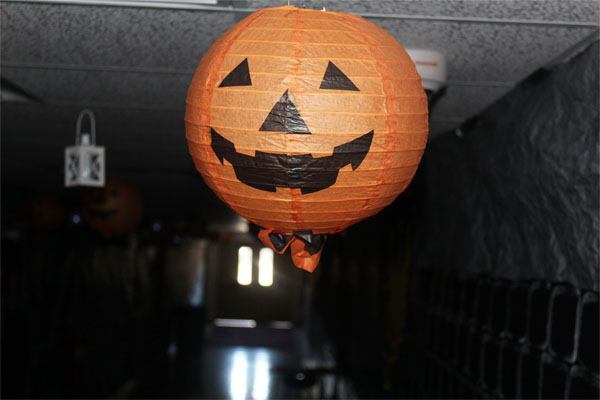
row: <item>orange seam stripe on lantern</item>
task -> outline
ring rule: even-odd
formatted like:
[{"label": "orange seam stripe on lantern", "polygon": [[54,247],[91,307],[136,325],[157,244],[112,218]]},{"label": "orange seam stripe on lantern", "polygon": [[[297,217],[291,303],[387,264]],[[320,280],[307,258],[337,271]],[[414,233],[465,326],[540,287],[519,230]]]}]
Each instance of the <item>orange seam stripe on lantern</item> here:
[{"label": "orange seam stripe on lantern", "polygon": [[[342,221],[329,221],[325,222],[316,222],[311,224],[311,231],[315,234],[331,234],[339,232],[341,230],[340,226]],[[295,224],[277,220],[257,218],[247,218],[253,223],[259,226],[279,226],[281,231],[286,232],[293,232],[296,228]],[[376,214],[375,212],[374,214],[360,215],[362,216],[355,221],[359,222]]]},{"label": "orange seam stripe on lantern", "polygon": [[[255,207],[251,208],[246,205],[237,203],[236,205],[243,209],[257,211],[262,212],[266,212],[273,213],[273,207],[267,208],[257,208]],[[324,212],[316,211],[311,211],[307,213],[317,215],[329,215],[339,213],[346,213],[353,210],[347,209],[346,210],[336,211],[328,211]],[[396,195],[392,195],[388,196],[385,196],[378,199],[383,201],[394,198]],[[329,201],[324,201],[314,202],[320,204],[325,203],[330,204],[328,203],[336,202],[336,200],[327,200]],[[369,208],[369,210],[379,209],[383,206],[378,205]],[[352,200],[361,200],[359,199],[349,199],[347,200],[337,200],[337,202],[341,202],[345,201],[348,202]],[[252,200],[249,198],[243,197],[244,200]],[[409,181],[411,179],[406,179],[405,182]],[[259,201],[263,199],[261,199],[254,199]]]},{"label": "orange seam stripe on lantern", "polygon": [[[259,30],[278,31],[294,31],[295,28],[275,28],[257,27],[253,27],[251,28],[246,29],[249,30]],[[350,31],[346,30],[324,29],[304,29],[304,31],[319,32],[338,32],[349,33],[353,31]],[[276,20],[280,18],[270,18]]]},{"label": "orange seam stripe on lantern", "polygon": [[[422,115],[422,113],[415,112],[397,113],[386,113],[364,112],[355,112],[333,111],[320,111],[317,110],[313,111],[306,111],[301,114],[316,114],[320,115],[324,114],[331,115],[360,115],[365,116],[369,115],[384,116],[391,116],[418,115]],[[270,112],[270,109],[265,109],[242,107],[234,107],[218,106],[214,106],[211,108],[220,109],[225,109],[249,111],[255,111],[266,112],[266,113]]]},{"label": "orange seam stripe on lantern", "polygon": [[[315,200],[311,201],[305,200],[304,203],[310,206],[310,204],[348,203],[352,203],[365,199],[358,197],[356,198],[352,198],[320,200]],[[266,208],[259,207],[254,209],[258,211],[273,211],[273,207],[277,207],[277,203],[284,203],[280,205],[283,206],[292,200],[278,199],[273,199],[270,202],[270,207]],[[260,202],[264,202],[265,199],[251,196],[241,196],[234,193],[230,193],[230,196],[239,200],[246,200]],[[395,198],[396,194],[389,194],[391,195],[379,197],[376,201]],[[412,178],[407,178],[394,183],[393,185],[400,184],[409,183]],[[314,214],[328,214],[332,211],[309,211]],[[249,209],[249,206],[235,203],[244,209]],[[348,209],[339,212],[347,212],[352,211],[349,206]],[[370,209],[380,208],[378,206],[374,206],[369,208]]]},{"label": "orange seam stripe on lantern", "polygon": [[[331,229],[334,229],[342,225],[346,219],[345,213],[336,213],[336,215],[321,213],[323,214],[318,214],[306,213],[311,222],[311,230],[317,223],[321,229],[327,226]],[[254,212],[253,220],[266,220],[275,222],[279,225],[284,225],[295,224],[294,221],[275,219],[270,218],[273,214],[272,210],[271,212],[261,213]],[[366,215],[364,214],[373,215],[377,213],[387,206],[387,204],[382,204],[381,206],[364,212],[361,217]]]},{"label": "orange seam stripe on lantern", "polygon": [[[348,17],[342,14],[342,18],[360,34],[369,47],[370,52],[375,61],[377,70],[383,85],[384,76],[382,74],[379,61],[376,56],[373,50],[373,46],[371,42],[361,29],[361,28],[355,25],[353,21]],[[375,193],[365,199],[361,207],[353,219],[348,219],[347,224],[341,228],[344,229],[352,224],[354,219],[359,216],[364,209],[368,207],[372,200],[370,199],[379,197],[379,193],[378,186],[374,186]],[[386,141],[386,150],[388,147],[388,138],[392,131],[391,127],[389,123],[389,118],[386,117],[386,123],[388,127]],[[384,110],[387,111],[387,103],[388,93],[386,92],[384,87],[382,87],[385,97],[384,106]],[[378,185],[383,182],[383,169],[379,176],[377,182]],[[384,160],[388,152],[384,152]]]},{"label": "orange seam stripe on lantern", "polygon": [[[207,131],[210,124],[212,99],[218,75],[217,72],[224,60],[227,52],[230,48],[237,37],[241,34],[243,30],[263,14],[266,10],[256,11],[256,14],[252,19],[250,15],[247,22],[243,25],[239,26],[237,31],[222,47],[220,52],[215,61],[216,68],[210,72],[210,76],[208,80],[210,89],[209,94],[205,95],[199,108],[207,113],[206,119]],[[211,173],[211,180],[220,193],[222,193],[224,203],[229,205],[229,202],[227,201],[225,192],[222,189],[224,188],[216,181],[220,178],[215,178]],[[229,207],[233,209],[230,205]]]},{"label": "orange seam stripe on lantern", "polygon": [[[329,137],[340,136],[344,137],[351,136],[353,139],[366,133],[362,131],[334,132],[322,132],[312,132],[312,135],[319,136],[331,136]],[[255,132],[256,130],[238,128],[213,126],[214,130],[225,129],[235,131]],[[211,146],[211,141],[201,141],[188,139],[188,142],[198,146]],[[421,130],[417,131],[409,131],[405,132],[406,135],[417,136],[421,136],[428,132]],[[255,151],[256,147],[246,147],[238,145],[235,145],[236,150],[241,151],[249,150]],[[315,154],[332,154],[332,148],[328,151],[316,151]],[[423,150],[422,146],[418,147],[406,149],[408,150]],[[424,139],[418,138],[412,138],[412,142],[422,141]],[[379,143],[378,141],[373,141],[371,147]],[[264,136],[277,136],[277,132],[273,134]],[[396,136],[400,136],[402,134],[395,134]],[[372,150],[370,151],[379,152],[376,150]]]},{"label": "orange seam stripe on lantern", "polygon": [[[364,188],[380,186],[385,185],[395,185],[399,183],[401,183],[405,181],[405,179],[399,179],[401,180],[393,181],[386,183],[380,184],[376,183],[372,184],[350,185],[346,185],[342,186],[340,185],[336,185],[336,189],[353,188],[357,188],[364,187]],[[239,180],[235,180],[222,178],[221,180],[225,182],[238,183],[240,183]],[[285,200],[273,199],[269,199],[269,201],[287,201]],[[368,198],[363,198],[366,199],[374,199],[371,197],[366,197]],[[251,198],[250,196],[246,196],[244,197]]]},{"label": "orange seam stripe on lantern", "polygon": [[[293,35],[294,39],[294,49],[293,56],[290,60],[290,75],[292,78],[292,93],[295,93],[297,86],[297,75],[301,65],[302,45],[303,11],[303,9],[296,9],[296,22]],[[292,198],[292,215],[297,225],[297,230],[304,230],[304,220],[302,214],[302,195],[299,189],[290,189],[290,194]],[[289,141],[286,140],[287,149],[289,155]],[[293,136],[290,141],[296,141],[299,139]]]},{"label": "orange seam stripe on lantern", "polygon": [[[381,55],[377,45],[372,42],[370,38],[357,28],[363,36],[365,41],[370,44],[370,49],[376,62],[376,66],[381,76],[383,89],[385,96],[385,109],[394,108],[395,96],[390,93],[389,88],[391,76],[383,73],[386,69],[382,66],[381,59]],[[395,153],[396,146],[396,142],[392,133],[397,132],[398,126],[397,118],[391,118],[388,114],[386,121],[388,128],[386,139],[386,149],[391,149],[384,154],[383,165],[379,176],[378,183],[380,185],[385,184],[385,177],[384,173],[390,166],[391,161],[390,158],[391,154]],[[362,209],[368,208],[368,207],[372,200],[367,198],[364,203]],[[356,27],[351,19],[351,18],[344,16],[344,19],[349,22],[352,26]],[[378,198],[379,186],[375,188],[376,194],[372,198]]]},{"label": "orange seam stripe on lantern", "polygon": [[[307,217],[311,223],[311,228],[318,224],[322,228],[328,226],[331,228],[337,227],[342,225],[346,219],[345,213],[338,213],[332,214],[320,213],[316,214],[312,213],[307,213]],[[265,213],[254,213],[252,219],[255,220],[266,220],[275,222],[279,224],[295,224],[295,221],[291,220],[275,219],[270,218],[273,214],[273,212],[269,212]],[[373,215],[382,210],[387,205],[382,205],[379,207],[367,210],[362,213],[360,218],[367,216]]]},{"label": "orange seam stripe on lantern", "polygon": [[[350,44],[344,43],[335,43],[313,42],[304,42],[304,44],[314,46],[335,46],[358,47],[369,47],[369,44],[364,44],[354,43]],[[281,41],[273,40],[265,41],[261,40],[239,39],[236,41],[239,43],[263,43],[286,44],[291,44],[296,43],[293,41],[285,41],[279,40]],[[391,46],[377,46],[380,47],[397,47],[395,46]],[[334,32],[329,30],[322,30],[328,32]],[[356,57],[352,59],[357,59]]]},{"label": "orange seam stripe on lantern", "polygon": [[[337,219],[335,220],[346,219],[345,214],[348,212],[353,212],[354,210],[347,207],[335,212],[322,213],[317,211],[325,206],[331,206],[330,202],[323,201],[312,210],[307,212],[305,209],[306,213],[312,216],[314,220],[324,220],[331,219],[329,220]],[[279,215],[283,213],[282,208],[278,209],[269,208],[268,210],[261,209],[255,210],[256,204],[247,204],[248,200],[244,198],[242,201],[246,204],[241,206],[241,210],[254,210],[254,218],[269,219],[273,219],[273,215]],[[395,194],[378,199],[377,201],[370,209],[365,212],[369,213],[375,213],[390,204],[396,197]],[[344,203],[338,204],[334,205],[345,205]]]},{"label": "orange seam stripe on lantern", "polygon": [[[372,190],[366,192],[371,194],[365,199],[362,206],[353,212],[347,214],[347,217],[344,219],[345,223],[340,224],[336,232],[342,230],[364,218],[361,218],[370,204],[375,197],[379,199],[378,186],[375,186],[376,196],[372,195]],[[348,25],[352,27],[351,33],[359,34],[365,44],[352,43],[352,45],[367,46],[372,56],[374,57],[370,44],[360,26],[356,26],[345,14],[339,14],[342,20]],[[375,63],[378,74],[381,78],[381,71],[378,65],[378,60],[366,59],[364,61]],[[376,115],[388,116],[386,113],[377,113]],[[371,185],[361,185],[361,187],[366,188]],[[391,133],[388,125],[388,135]],[[354,60],[363,60],[353,57]],[[369,152],[369,154],[374,154],[374,152]],[[384,154],[388,154],[385,151]],[[386,111],[388,110],[384,107]]]},{"label": "orange seam stripe on lantern", "polygon": [[[284,73],[270,72],[252,72],[252,76],[259,75],[265,75],[286,76],[289,75]],[[391,81],[420,81],[422,78],[408,78],[398,77],[389,79]],[[367,75],[363,76],[353,75],[352,78],[380,80],[380,77],[376,76],[371,76]],[[318,78],[320,79],[324,76],[321,74],[317,75],[309,74],[303,74],[303,78],[304,77]],[[263,93],[278,93],[277,91],[265,90],[253,90],[254,92]],[[224,77],[232,71],[220,70],[216,74],[222,74]],[[416,97],[420,95],[394,95],[399,98],[406,97]],[[228,89],[231,91],[239,91],[243,92],[246,90],[242,89],[236,90],[234,86]],[[385,97],[385,95],[373,94],[369,93],[365,95],[368,95],[381,97]],[[309,93],[303,92],[305,94],[320,94],[320,92]],[[365,93],[352,93],[352,95],[360,95]],[[338,95],[335,93],[331,93],[328,95]],[[327,60],[331,60],[329,57]],[[206,71],[210,71],[208,68]]]},{"label": "orange seam stripe on lantern", "polygon": [[[319,131],[315,131],[310,133],[319,135],[320,134],[324,135],[333,134],[353,134],[357,135],[364,134],[366,133],[363,131],[339,131],[331,132]],[[225,129],[239,131],[256,132],[256,129],[251,129],[239,127],[227,126],[219,126],[215,125],[211,127],[217,130],[221,129]],[[428,131],[421,130],[409,131],[403,131],[410,133],[427,133]],[[204,144],[203,142],[193,141],[195,140],[188,140],[194,143],[200,144]],[[193,122],[189,124],[195,125]]]},{"label": "orange seam stripe on lantern", "polygon": [[[397,78],[388,79],[391,82],[408,82],[420,85],[422,89],[422,81],[420,77],[411,78],[399,77]],[[312,92],[303,90],[301,91],[297,91],[296,95],[300,94],[305,95],[334,96],[339,96],[338,92],[325,93],[319,90]],[[357,92],[347,93],[346,95],[356,96],[381,97],[386,97],[382,90],[382,93],[364,92]],[[277,94],[281,95],[278,90],[273,90],[253,88],[252,92],[258,93]],[[277,73],[271,73],[263,72],[254,74],[252,75],[273,76],[285,77],[289,74]],[[397,98],[406,98],[419,96],[414,92],[413,94],[406,94],[402,95],[394,94],[393,96]],[[227,89],[229,93],[239,92],[243,93],[247,92],[247,89],[240,89],[233,87]],[[360,78],[364,80],[371,80],[378,81],[380,77],[365,76]],[[224,77],[227,75],[224,71],[220,71],[216,74]],[[311,75],[310,78],[318,77],[317,80],[322,78],[315,75]],[[282,59],[289,59],[289,57],[282,57]],[[205,71],[210,73],[210,69]],[[323,59],[326,60],[331,61],[331,59]],[[262,56],[258,55],[257,58]]]},{"label": "orange seam stripe on lantern", "polygon": [[[314,133],[308,138],[303,140],[293,151],[297,154],[311,153],[314,159],[322,156],[331,156],[336,146],[349,142],[359,136],[365,134],[361,132],[356,133],[348,132],[331,134],[323,133]],[[422,131],[418,132],[409,132],[402,134],[394,134],[394,138],[401,146],[401,150],[397,150],[398,153],[414,151],[422,151],[424,141],[423,137],[425,132]],[[265,134],[264,138],[270,142],[272,146],[267,150],[271,153],[282,154],[287,154],[287,142],[281,139],[281,133],[276,133],[272,134]],[[197,155],[194,150],[208,152],[208,154],[213,154],[212,145],[208,138],[201,138],[198,140],[188,139],[188,148]],[[235,151],[254,157],[258,148],[251,142],[239,140],[241,143],[234,144]],[[377,138],[371,141],[370,153],[379,153],[388,152],[385,148],[385,138]],[[357,172],[373,169],[373,167],[367,161],[367,164],[361,164],[361,169]],[[232,129],[225,132],[233,132],[238,130]],[[217,163],[216,159],[213,163]]]},{"label": "orange seam stripe on lantern", "polygon": [[[411,149],[407,149],[391,151],[371,151],[372,154],[402,153],[411,152],[422,152],[423,148],[413,148]],[[238,152],[246,154],[247,153],[251,153],[257,150],[253,148],[235,147]],[[393,167],[388,168],[391,169],[406,167],[415,167],[420,164],[405,164],[403,162],[401,166]],[[312,152],[311,155],[318,155],[329,156],[332,154],[332,150],[327,152]],[[364,168],[366,169],[361,169],[361,171],[379,171],[381,168]],[[199,144],[200,146],[204,146],[210,149],[209,153],[213,152],[210,144]],[[208,163],[216,165],[223,165],[219,162],[213,162],[201,160],[205,163]],[[288,153],[280,151],[274,151],[273,154],[288,154]],[[252,156],[255,154],[247,154]],[[380,184],[385,184],[383,183],[377,183]]]},{"label": "orange seam stripe on lantern", "polygon": [[[310,201],[308,200],[304,200],[304,203],[320,203],[327,202],[325,203],[342,202],[353,202],[358,201],[366,199],[362,197],[353,198],[347,197],[349,198],[339,199],[317,200]],[[256,197],[249,195],[239,195],[234,192],[227,193],[232,197],[243,199],[254,200],[264,202],[265,199],[261,197]],[[291,199],[289,200],[281,198],[268,199],[270,203],[278,203],[276,202],[284,203],[288,203],[292,201]],[[392,195],[388,196],[381,196],[377,199],[382,199],[392,197]],[[411,181],[408,178],[407,181]],[[394,197],[396,196],[394,193]]]},{"label": "orange seam stripe on lantern", "polygon": [[[323,223],[321,222],[329,223],[335,221],[342,222],[346,220],[346,213],[349,211],[341,211],[339,212],[331,212],[327,213],[323,212],[305,212],[305,215],[310,219],[311,223],[316,222]],[[263,219],[274,220],[286,223],[293,223],[296,221],[283,218],[272,219],[274,214],[272,210],[262,211],[246,207],[242,207],[243,210],[248,211],[253,211],[253,219]],[[386,206],[386,204],[378,204],[378,205],[363,211],[363,214],[372,214],[377,212]],[[392,199],[388,200],[392,202]]]},{"label": "orange seam stripe on lantern", "polygon": [[[326,60],[324,61],[333,60],[345,60],[349,61],[351,60],[365,62],[371,62],[376,64],[377,62],[371,59],[358,58],[354,57],[301,57],[302,60]],[[228,56],[237,56],[239,57],[256,56],[268,58],[275,58],[288,59],[290,56],[282,56],[270,54],[253,54],[245,53],[241,54],[235,53],[228,53]],[[388,61],[391,63],[406,64],[405,62],[393,61]]]},{"label": "orange seam stripe on lantern", "polygon": [[[310,219],[311,223],[319,222],[320,223],[330,223],[336,221],[338,226],[346,220],[346,213],[349,211],[342,211],[338,212],[322,213],[305,212],[306,217]],[[241,210],[251,212],[253,213],[253,219],[271,220],[274,213],[273,210],[264,211],[246,207],[241,207]],[[388,205],[394,199],[390,198],[388,202],[379,204],[375,207],[363,211],[361,215],[368,214],[375,214]],[[288,224],[288,223],[292,223],[295,221],[277,219],[277,221]]]}]

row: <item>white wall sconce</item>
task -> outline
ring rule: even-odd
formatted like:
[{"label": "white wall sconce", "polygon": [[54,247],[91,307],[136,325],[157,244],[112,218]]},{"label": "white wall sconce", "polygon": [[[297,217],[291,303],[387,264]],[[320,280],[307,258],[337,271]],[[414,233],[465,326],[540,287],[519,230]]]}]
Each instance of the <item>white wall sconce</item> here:
[{"label": "white wall sconce", "polygon": [[[96,141],[95,118],[93,112],[88,109],[84,109],[79,115],[76,127],[76,145],[65,148],[65,187],[80,186],[104,186],[105,182],[105,149],[101,146],[96,146]],[[81,132],[82,119],[87,115],[90,121],[90,132]]]}]

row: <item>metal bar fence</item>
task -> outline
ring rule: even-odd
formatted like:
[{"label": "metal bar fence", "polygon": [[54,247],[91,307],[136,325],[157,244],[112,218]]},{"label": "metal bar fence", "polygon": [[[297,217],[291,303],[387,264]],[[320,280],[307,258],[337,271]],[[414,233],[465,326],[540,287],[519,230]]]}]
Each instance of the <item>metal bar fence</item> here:
[{"label": "metal bar fence", "polygon": [[408,323],[407,345],[400,370],[399,389],[403,396],[409,398],[551,398],[573,399],[600,397],[599,354],[599,323],[598,292],[585,291],[563,283],[532,281],[512,281],[484,276],[461,276],[456,273],[431,270],[418,270],[413,272]]}]

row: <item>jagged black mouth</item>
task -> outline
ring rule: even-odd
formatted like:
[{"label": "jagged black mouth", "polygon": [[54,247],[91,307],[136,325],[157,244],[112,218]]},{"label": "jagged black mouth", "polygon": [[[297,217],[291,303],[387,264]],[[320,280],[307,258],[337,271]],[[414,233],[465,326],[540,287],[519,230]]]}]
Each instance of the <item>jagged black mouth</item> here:
[{"label": "jagged black mouth", "polygon": [[331,156],[315,158],[310,154],[290,155],[256,151],[254,157],[239,153],[235,150],[235,145],[211,128],[211,146],[222,165],[224,159],[231,163],[234,169],[236,176],[242,183],[260,190],[275,192],[277,187],[288,188],[299,188],[302,194],[312,193],[328,188],[336,182],[339,169],[350,164],[354,170],[360,166],[370,149],[373,137],[373,130],[347,143],[335,147]]}]

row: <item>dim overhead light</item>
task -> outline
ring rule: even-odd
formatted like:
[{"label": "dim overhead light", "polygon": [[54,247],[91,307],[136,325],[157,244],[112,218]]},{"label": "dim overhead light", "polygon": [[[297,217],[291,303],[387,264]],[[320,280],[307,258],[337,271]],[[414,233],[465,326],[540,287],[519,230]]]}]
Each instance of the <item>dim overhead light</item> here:
[{"label": "dim overhead light", "polygon": [[[96,135],[94,114],[91,110],[85,109],[79,115],[76,127],[76,142],[74,146],[67,147],[65,150],[65,187],[78,186],[96,186],[102,187],[105,183],[105,156],[104,147],[96,146]],[[90,132],[82,132],[82,121],[86,115],[90,121]]]},{"label": "dim overhead light", "polygon": [[214,320],[214,325],[218,327],[223,327],[244,328],[255,328],[257,324],[255,320],[249,319],[236,319],[218,318]]}]

